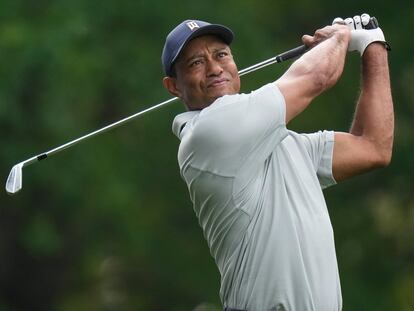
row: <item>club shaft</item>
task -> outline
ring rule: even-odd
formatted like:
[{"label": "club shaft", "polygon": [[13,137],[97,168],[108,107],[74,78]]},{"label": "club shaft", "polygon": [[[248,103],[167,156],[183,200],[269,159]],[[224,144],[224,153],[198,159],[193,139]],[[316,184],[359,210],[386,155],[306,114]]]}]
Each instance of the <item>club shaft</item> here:
[{"label": "club shaft", "polygon": [[162,107],[175,101],[179,98],[175,97],[170,99],[169,99],[158,104],[143,110],[130,116],[124,118],[118,121],[108,125],[102,128],[90,133],[57,147],[35,157],[39,161],[46,158],[52,155],[70,147],[82,141],[95,136],[112,129],[120,126],[132,120],[145,113],[159,109]]},{"label": "club shaft", "polygon": [[[107,131],[120,126],[136,118],[145,113],[156,110],[178,100],[178,96],[164,101],[158,104],[143,110],[139,112],[115,122],[95,131],[73,140],[55,148],[33,157],[22,162],[23,166],[27,166],[37,161],[43,160],[50,156],[70,147],[82,141],[87,139],[98,135]],[[301,55],[307,51],[307,47],[303,45],[298,47],[280,54],[271,58],[239,71],[239,75],[242,76],[257,70],[275,63],[279,63],[289,59],[297,57]]]},{"label": "club shaft", "polygon": [[304,45],[302,45],[295,48],[268,59],[239,71],[239,76],[242,76],[252,72],[270,65],[275,63],[279,63],[299,56],[306,52],[309,48]]}]

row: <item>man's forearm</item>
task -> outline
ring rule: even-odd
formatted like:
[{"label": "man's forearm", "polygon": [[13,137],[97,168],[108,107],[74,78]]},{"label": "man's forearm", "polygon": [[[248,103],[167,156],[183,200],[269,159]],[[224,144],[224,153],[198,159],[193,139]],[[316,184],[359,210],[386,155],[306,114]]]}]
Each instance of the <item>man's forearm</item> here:
[{"label": "man's forearm", "polygon": [[286,123],[302,112],[314,98],[330,87],[334,85],[340,76],[343,69],[350,33],[346,26],[335,25],[325,27],[316,31],[314,36],[304,35],[303,40],[304,44],[313,48],[296,61],[292,65],[285,74],[276,81],[276,84],[284,96],[286,104]]},{"label": "man's forearm", "polygon": [[342,74],[349,40],[349,31],[345,28],[341,28],[344,26],[334,25],[338,29],[327,37],[325,37],[324,29],[320,30],[321,34],[318,38],[318,31],[315,35],[316,42],[321,38],[323,41],[319,43],[301,58],[306,64],[311,64],[310,72],[322,82],[323,88],[319,91],[322,92],[334,85]]},{"label": "man's forearm", "polygon": [[361,136],[365,139],[369,140],[374,146],[380,157],[385,163],[389,162],[391,157],[394,131],[394,119],[393,106],[390,83],[387,52],[382,43],[372,43],[365,51],[362,60],[362,88],[350,133],[357,136]]}]

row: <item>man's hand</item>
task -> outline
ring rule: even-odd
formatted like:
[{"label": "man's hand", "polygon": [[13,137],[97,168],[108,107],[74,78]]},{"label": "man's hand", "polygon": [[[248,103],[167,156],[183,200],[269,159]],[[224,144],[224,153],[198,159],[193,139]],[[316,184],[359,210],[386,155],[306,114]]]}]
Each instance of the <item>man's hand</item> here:
[{"label": "man's hand", "polygon": [[374,42],[382,42],[388,50],[389,47],[385,40],[385,38],[381,28],[378,27],[373,29],[365,29],[370,22],[371,17],[367,14],[362,14],[361,16],[357,15],[352,18],[347,18],[344,20],[339,17],[334,19],[333,25],[339,24],[348,26],[351,32],[351,39],[348,47],[348,51],[358,51],[362,57],[365,50],[368,45]]},{"label": "man's hand", "polygon": [[340,23],[336,23],[331,26],[327,26],[323,28],[316,30],[313,36],[305,35],[301,38],[304,44],[309,47],[313,47],[333,36],[337,36],[339,40],[350,40],[350,28],[344,25],[338,24]]}]

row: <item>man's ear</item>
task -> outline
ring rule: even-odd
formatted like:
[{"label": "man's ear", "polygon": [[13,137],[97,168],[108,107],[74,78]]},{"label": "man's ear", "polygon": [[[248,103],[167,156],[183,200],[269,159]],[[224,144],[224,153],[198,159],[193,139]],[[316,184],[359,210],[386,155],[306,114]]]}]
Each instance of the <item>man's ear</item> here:
[{"label": "man's ear", "polygon": [[165,88],[169,91],[169,93],[180,98],[181,98],[182,93],[181,92],[177,86],[177,79],[173,77],[169,77],[167,76],[163,78],[163,84]]}]

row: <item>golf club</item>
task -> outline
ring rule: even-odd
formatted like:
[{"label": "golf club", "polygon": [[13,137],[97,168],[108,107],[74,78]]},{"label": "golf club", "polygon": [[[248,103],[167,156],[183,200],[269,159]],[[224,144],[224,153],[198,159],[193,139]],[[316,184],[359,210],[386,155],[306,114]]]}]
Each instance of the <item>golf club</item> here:
[{"label": "golf club", "polygon": [[[81,137],[73,140],[48,151],[32,157],[13,166],[7,179],[6,184],[6,191],[10,194],[14,194],[22,189],[22,171],[24,167],[36,162],[43,160],[82,141],[95,136],[124,124],[146,113],[163,107],[177,100],[179,97],[174,97],[127,117]],[[287,51],[239,71],[239,75],[242,76],[275,63],[280,63],[287,60],[300,56],[308,50],[308,46],[302,45]],[[371,17],[369,23],[363,27],[366,29],[378,28],[378,23],[375,17]]]},{"label": "golf club", "polygon": [[[7,179],[6,184],[6,190],[8,194],[16,194],[22,187],[22,180],[23,168],[29,165],[47,158],[82,141],[100,134],[124,124],[144,114],[155,110],[165,106],[179,99],[178,97],[174,97],[125,118],[78,138],[68,142],[62,145],[50,150],[32,157],[13,166]],[[301,55],[308,50],[306,46],[302,45],[261,62],[239,71],[239,75],[242,76],[267,66],[275,63],[279,63],[284,61]]]}]

